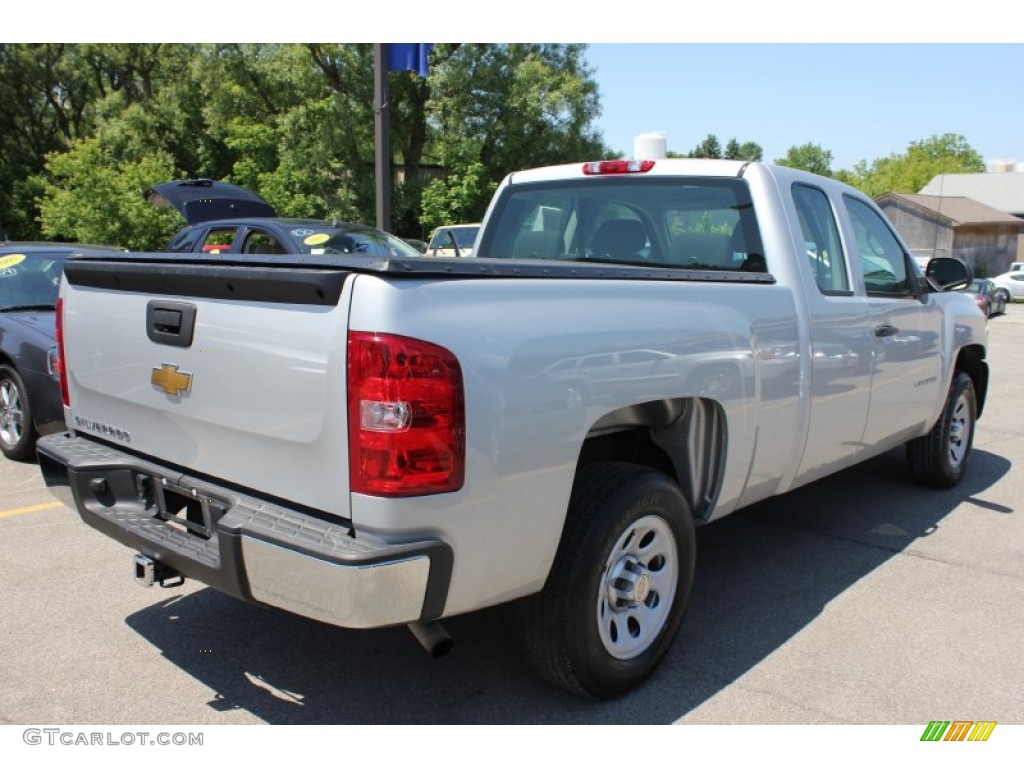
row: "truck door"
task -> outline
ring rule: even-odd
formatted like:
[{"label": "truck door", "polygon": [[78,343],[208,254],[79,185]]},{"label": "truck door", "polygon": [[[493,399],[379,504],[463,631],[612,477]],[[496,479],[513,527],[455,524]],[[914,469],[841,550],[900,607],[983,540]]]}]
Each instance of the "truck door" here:
[{"label": "truck door", "polygon": [[871,318],[864,297],[854,293],[848,260],[840,237],[836,214],[829,196],[820,188],[806,184],[795,184],[792,189],[793,201],[803,238],[803,252],[798,257],[807,303],[811,358],[808,391],[810,402],[806,444],[796,477],[797,485],[815,480],[854,462],[869,413],[872,345]]},{"label": "truck door", "polygon": [[866,202],[845,194],[844,202],[851,226],[855,261],[859,267],[870,315],[874,347],[870,410],[863,440],[869,446],[895,446],[920,433],[923,427],[933,416],[945,393],[945,382],[941,380],[942,362],[940,339],[942,319],[939,307],[929,295],[921,296],[910,259],[884,217]]}]

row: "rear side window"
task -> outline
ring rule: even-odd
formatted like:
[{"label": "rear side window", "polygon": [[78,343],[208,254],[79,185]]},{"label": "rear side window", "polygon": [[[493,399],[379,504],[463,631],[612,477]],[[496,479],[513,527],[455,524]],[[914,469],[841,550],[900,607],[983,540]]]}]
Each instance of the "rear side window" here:
[{"label": "rear side window", "polygon": [[266,232],[256,230],[252,230],[247,236],[241,252],[246,253],[272,255],[284,254],[288,252],[287,247],[279,242],[274,236]]},{"label": "rear side window", "polygon": [[803,184],[793,185],[792,193],[804,241],[804,247],[818,286],[822,293],[829,295],[847,295],[851,294],[845,256],[841,244],[836,220],[827,196],[821,189]]},{"label": "rear side window", "polygon": [[737,178],[633,177],[625,178],[593,178],[508,186],[497,202],[477,253],[479,257],[607,262],[619,264],[672,267],[696,270],[721,270],[766,271],[760,234],[746,182]]},{"label": "rear side window", "polygon": [[911,294],[906,255],[892,231],[880,214],[860,200],[847,196],[843,198],[853,226],[858,258],[862,269],[866,293],[875,295],[906,296]]}]

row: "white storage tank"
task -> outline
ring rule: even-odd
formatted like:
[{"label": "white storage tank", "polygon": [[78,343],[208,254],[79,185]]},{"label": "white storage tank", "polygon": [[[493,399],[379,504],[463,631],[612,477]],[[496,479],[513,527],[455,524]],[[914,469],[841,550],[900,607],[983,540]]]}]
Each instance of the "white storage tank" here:
[{"label": "white storage tank", "polygon": [[635,135],[633,149],[633,159],[661,159],[667,157],[667,141],[665,132],[648,132]]}]

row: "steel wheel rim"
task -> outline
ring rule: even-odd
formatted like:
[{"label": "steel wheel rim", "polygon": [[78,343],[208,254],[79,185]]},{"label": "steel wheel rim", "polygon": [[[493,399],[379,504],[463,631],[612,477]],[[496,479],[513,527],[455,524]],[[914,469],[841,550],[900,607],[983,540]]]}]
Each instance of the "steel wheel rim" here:
[{"label": "steel wheel rim", "polygon": [[633,522],[625,529],[609,552],[601,578],[596,603],[596,614],[599,635],[604,648],[612,657],[622,660],[635,658],[647,651],[661,634],[671,614],[679,573],[679,556],[675,536],[665,519],[656,515],[648,515]]},{"label": "steel wheel rim", "polygon": [[20,441],[24,428],[24,414],[18,389],[12,380],[5,379],[0,382],[0,438],[5,444],[13,446]]},{"label": "steel wheel rim", "polygon": [[959,469],[965,460],[971,436],[970,404],[965,395],[961,394],[956,401],[952,413],[949,434],[949,457],[951,466],[955,470]]}]

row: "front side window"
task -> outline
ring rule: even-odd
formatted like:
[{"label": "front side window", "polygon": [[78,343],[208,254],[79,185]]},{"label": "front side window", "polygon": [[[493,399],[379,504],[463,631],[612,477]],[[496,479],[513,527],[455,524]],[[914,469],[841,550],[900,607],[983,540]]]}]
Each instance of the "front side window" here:
[{"label": "front side window", "polygon": [[850,293],[845,255],[840,241],[837,223],[827,196],[821,189],[801,184],[793,185],[793,199],[801,227],[805,248],[818,286],[823,294],[841,295]]},{"label": "front side window", "polygon": [[868,294],[888,296],[911,296],[911,284],[908,273],[906,255],[895,236],[880,214],[861,200],[846,195],[844,201],[853,226],[857,257],[862,269],[865,288]]}]

